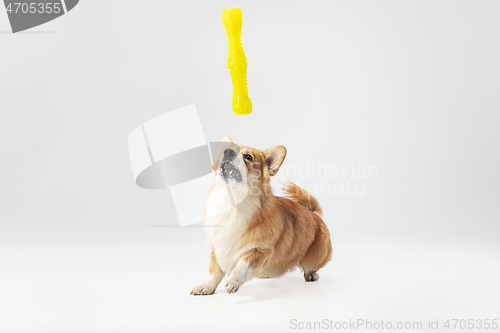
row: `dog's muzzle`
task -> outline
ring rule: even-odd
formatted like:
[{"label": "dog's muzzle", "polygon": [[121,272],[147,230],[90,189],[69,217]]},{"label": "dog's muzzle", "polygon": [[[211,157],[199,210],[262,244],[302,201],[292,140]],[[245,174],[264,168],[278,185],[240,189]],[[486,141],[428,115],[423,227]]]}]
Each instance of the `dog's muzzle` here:
[{"label": "dog's muzzle", "polygon": [[234,150],[229,148],[224,151],[222,160],[220,164],[220,175],[227,183],[231,178],[237,182],[242,182],[242,176],[238,169],[232,163],[237,155],[237,152]]}]

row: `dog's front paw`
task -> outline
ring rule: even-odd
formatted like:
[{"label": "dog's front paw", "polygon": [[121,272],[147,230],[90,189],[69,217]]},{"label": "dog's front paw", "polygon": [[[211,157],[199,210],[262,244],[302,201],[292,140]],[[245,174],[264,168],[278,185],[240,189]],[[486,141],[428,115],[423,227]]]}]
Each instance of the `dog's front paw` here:
[{"label": "dog's front paw", "polygon": [[230,278],[227,282],[225,286],[227,289],[227,293],[231,294],[232,293],[236,293],[240,287],[243,283],[236,279],[232,279]]},{"label": "dog's front paw", "polygon": [[312,271],[310,272],[304,273],[304,277],[307,283],[308,282],[314,282],[319,280],[319,275],[316,271]]},{"label": "dog's front paw", "polygon": [[204,284],[202,285],[196,286],[191,292],[190,294],[193,295],[210,295],[214,293],[216,288],[212,286]]}]

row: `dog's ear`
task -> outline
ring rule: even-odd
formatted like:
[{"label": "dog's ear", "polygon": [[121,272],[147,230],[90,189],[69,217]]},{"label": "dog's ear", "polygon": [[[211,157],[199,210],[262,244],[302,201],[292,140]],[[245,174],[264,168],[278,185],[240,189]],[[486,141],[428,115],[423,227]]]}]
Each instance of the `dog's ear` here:
[{"label": "dog's ear", "polygon": [[216,156],[214,156],[214,160],[212,164],[212,169],[215,170],[215,167],[218,163],[221,155],[224,150],[230,147],[233,143],[232,138],[228,135],[226,135],[220,140],[217,146]]},{"label": "dog's ear", "polygon": [[224,136],[219,142],[219,144],[225,142],[233,143],[233,142],[232,138],[228,135]]},{"label": "dog's ear", "polygon": [[270,176],[274,176],[278,171],[284,160],[287,152],[285,147],[281,145],[279,145],[268,149],[264,151],[264,155],[266,160],[266,163],[268,170]]}]

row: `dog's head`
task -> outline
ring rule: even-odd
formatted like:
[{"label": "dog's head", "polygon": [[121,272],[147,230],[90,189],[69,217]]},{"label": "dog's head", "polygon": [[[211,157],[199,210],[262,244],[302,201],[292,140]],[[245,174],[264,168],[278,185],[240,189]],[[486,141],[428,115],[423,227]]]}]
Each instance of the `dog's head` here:
[{"label": "dog's head", "polygon": [[244,146],[234,144],[230,136],[225,136],[220,141],[217,147],[217,152],[212,167],[216,174],[215,179],[216,185],[228,185],[232,187],[244,187],[248,190],[248,194],[260,194],[270,190],[270,177],[274,176],[278,171],[284,160],[286,155],[286,148],[280,145],[270,148],[264,151]]}]

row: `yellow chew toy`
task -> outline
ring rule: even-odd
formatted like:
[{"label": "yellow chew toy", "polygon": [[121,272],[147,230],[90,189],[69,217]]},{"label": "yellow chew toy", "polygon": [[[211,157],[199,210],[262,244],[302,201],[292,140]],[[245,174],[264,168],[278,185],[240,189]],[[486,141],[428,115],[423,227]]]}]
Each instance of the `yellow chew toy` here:
[{"label": "yellow chew toy", "polygon": [[242,12],[240,8],[230,8],[228,9],[223,9],[222,16],[222,23],[226,32],[228,44],[228,51],[227,66],[231,75],[233,87],[233,97],[232,104],[233,112],[237,115],[246,115],[252,113],[252,102],[248,95],[247,80],[246,81],[247,71],[247,60],[243,48],[241,39],[242,25]]}]

